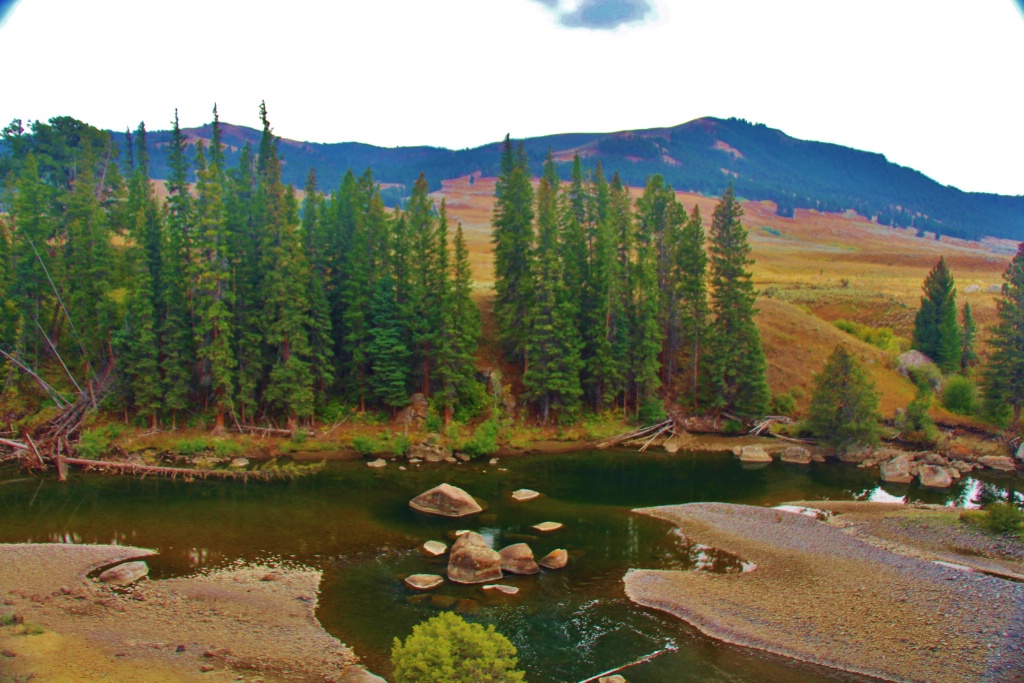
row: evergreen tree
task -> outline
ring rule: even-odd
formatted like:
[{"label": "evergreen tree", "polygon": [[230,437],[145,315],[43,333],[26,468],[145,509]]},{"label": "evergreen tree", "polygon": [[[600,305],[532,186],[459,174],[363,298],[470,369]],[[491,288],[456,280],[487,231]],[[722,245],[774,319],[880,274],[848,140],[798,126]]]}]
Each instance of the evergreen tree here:
[{"label": "evergreen tree", "polygon": [[677,253],[678,265],[677,297],[679,304],[681,329],[680,340],[689,358],[688,367],[690,395],[693,411],[699,411],[699,397],[702,392],[706,393],[708,360],[703,352],[708,317],[707,286],[706,282],[708,258],[705,247],[706,238],[699,207],[695,205],[683,229]]},{"label": "evergreen tree", "polygon": [[207,402],[212,402],[216,412],[215,434],[223,431],[225,413],[232,413],[237,363],[232,342],[233,294],[231,286],[232,272],[228,253],[229,235],[226,224],[224,197],[225,174],[219,120],[215,106],[209,164],[202,143],[196,145],[195,165],[197,178],[195,212],[196,220],[192,244],[192,297],[195,314],[195,345],[199,366],[200,387]]},{"label": "evergreen tree", "polygon": [[[159,381],[159,362],[156,312],[155,307],[156,296],[144,247],[133,247],[131,251],[132,274],[119,361],[119,369],[126,382],[130,400],[140,415],[149,417],[151,429],[157,427],[157,418],[163,402],[162,386]],[[137,215],[136,226],[137,232],[145,232],[148,219],[145,206],[140,206]]]},{"label": "evergreen tree", "polygon": [[1021,411],[1024,400],[1024,243],[1021,243],[1017,253],[1003,274],[1004,282],[1000,298],[996,302],[998,321],[992,329],[992,336],[989,343],[991,352],[983,374],[983,391],[991,412],[996,413],[1006,405],[1012,409],[1012,429],[1018,433],[1022,433]]},{"label": "evergreen tree", "polygon": [[[40,179],[38,163],[34,154],[30,152],[25,159],[18,177],[12,208],[12,217],[15,230],[10,233],[9,274],[8,296],[16,312],[5,322],[12,346],[16,343],[28,364],[37,365],[44,348],[44,341],[34,334],[35,327],[31,320],[43,322],[59,316],[60,310],[49,281],[48,272],[58,275],[60,252],[47,248],[47,241],[53,234],[55,227],[48,215],[48,189]],[[15,330],[25,334],[32,329],[32,334],[19,342]],[[51,324],[50,337],[56,336]]]},{"label": "evergreen tree", "polygon": [[873,383],[855,356],[842,346],[836,346],[823,369],[814,379],[814,388],[808,413],[807,424],[812,433],[839,452],[845,452],[862,445],[871,445],[877,442],[878,422],[880,418],[877,413],[878,399]]},{"label": "evergreen tree", "polygon": [[[634,298],[638,270],[633,261],[635,249],[635,233],[632,218],[632,205],[628,188],[623,185],[619,175],[615,173],[609,186],[608,225],[609,236],[615,247],[615,270],[616,280],[611,286],[616,298],[609,304],[613,314],[610,336],[614,371],[611,376],[613,383],[608,392],[614,396],[621,396],[624,412],[627,407],[631,390],[635,393],[637,368],[647,364],[634,362],[648,352],[634,345],[635,336],[644,325],[638,318]],[[655,329],[653,339],[642,338],[638,341],[649,344],[655,361],[661,344]]]},{"label": "evergreen tree", "polygon": [[371,323],[369,332],[370,338],[366,351],[371,370],[368,382],[370,391],[375,399],[394,410],[409,403],[407,387],[410,351],[403,341],[401,327],[397,318],[398,310],[394,282],[388,275],[376,279],[370,311]]},{"label": "evergreen tree", "polygon": [[403,314],[410,331],[410,342],[414,352],[414,366],[420,370],[420,391],[429,398],[431,369],[436,357],[437,335],[441,325],[440,316],[444,291],[447,282],[446,269],[438,260],[442,252],[447,262],[446,248],[443,253],[440,247],[442,238],[425,176],[421,174],[414,184],[413,191],[406,208],[407,245],[395,245],[407,255],[408,280],[408,293]]},{"label": "evergreen tree", "polygon": [[309,279],[310,324],[308,330],[311,352],[311,368],[314,382],[315,402],[319,405],[325,404],[328,392],[334,383],[333,352],[333,341],[330,305],[323,285],[329,281],[330,238],[327,233],[325,200],[317,185],[315,172],[312,168],[307,176],[302,209],[302,236],[312,273]]},{"label": "evergreen tree", "polygon": [[961,373],[966,376],[969,372],[973,364],[977,362],[978,358],[975,348],[975,342],[977,329],[974,321],[971,307],[969,302],[965,302],[962,310],[961,345],[960,359],[961,367]]},{"label": "evergreen tree", "polygon": [[913,337],[913,347],[932,359],[943,372],[952,372],[961,366],[961,335],[958,325],[955,286],[954,280],[943,256],[939,261],[926,278],[923,285],[924,295],[921,300],[921,306],[916,316]]},{"label": "evergreen tree", "polygon": [[499,337],[504,345],[506,356],[513,363],[523,363],[525,356],[525,342],[523,337],[531,294],[529,289],[531,284],[529,256],[533,243],[533,189],[531,184],[528,163],[521,143],[517,154],[507,135],[502,148],[501,174],[496,183],[496,198],[492,220],[495,270],[495,293],[494,311]]},{"label": "evergreen tree", "polygon": [[709,380],[714,392],[713,406],[730,410],[743,417],[761,416],[769,409],[770,393],[766,378],[766,360],[762,349],[759,332],[754,322],[756,293],[749,268],[754,263],[749,257],[750,247],[740,219],[743,213],[730,183],[715,209],[710,234],[711,312],[713,316],[712,331],[709,347],[712,368]]}]

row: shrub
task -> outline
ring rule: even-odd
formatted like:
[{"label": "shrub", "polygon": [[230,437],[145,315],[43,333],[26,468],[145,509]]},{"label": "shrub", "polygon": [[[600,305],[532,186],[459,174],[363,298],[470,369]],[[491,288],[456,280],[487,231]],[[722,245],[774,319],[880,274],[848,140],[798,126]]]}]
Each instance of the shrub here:
[{"label": "shrub", "polygon": [[233,457],[241,454],[244,449],[242,444],[230,439],[216,439],[213,444],[213,449],[216,456],[223,457]]},{"label": "shrub", "polygon": [[731,435],[736,435],[746,432],[745,425],[741,422],[736,420],[728,420],[723,423],[722,429],[724,434]]},{"label": "shrub", "polygon": [[443,429],[444,426],[442,417],[432,410],[428,414],[424,422],[424,427],[428,432],[435,433],[440,433]]},{"label": "shrub", "polygon": [[379,449],[376,440],[371,437],[363,436],[355,436],[352,440],[352,448],[362,455],[369,455],[378,452]]},{"label": "shrub", "polygon": [[173,451],[181,455],[188,456],[193,456],[204,452],[210,444],[205,438],[197,438],[195,439],[183,439],[176,441],[173,447]]},{"label": "shrub", "polygon": [[414,627],[412,633],[403,642],[396,638],[391,653],[395,683],[477,683],[482,680],[491,683],[525,683],[525,674],[515,669],[518,661],[516,647],[490,625],[485,628],[478,624],[471,624],[452,612],[444,612]]},{"label": "shrub", "polygon": [[910,367],[907,368],[908,376],[918,389],[931,392],[940,389],[943,383],[942,373],[934,363],[928,363]]},{"label": "shrub", "polygon": [[897,415],[895,422],[896,428],[903,433],[904,440],[926,448],[933,447],[939,439],[939,432],[928,412],[931,402],[931,395],[927,389],[919,388],[916,398],[909,403],[904,413]]},{"label": "shrub", "polygon": [[974,383],[969,379],[959,375],[954,375],[947,380],[942,392],[941,400],[945,407],[956,414],[965,415],[974,414],[978,408],[978,390]]},{"label": "shrub", "polygon": [[791,394],[782,394],[773,396],[770,407],[771,413],[775,415],[790,415],[796,410],[796,402],[794,398]]},{"label": "shrub", "polygon": [[83,430],[79,441],[75,447],[76,456],[87,459],[96,459],[106,454],[110,447],[112,439],[103,428],[92,430]]},{"label": "shrub", "polygon": [[394,439],[391,445],[391,452],[400,457],[406,455],[411,444],[410,439],[404,435],[397,435]]},{"label": "shrub", "polygon": [[637,419],[641,424],[648,425],[659,423],[666,419],[666,414],[663,403],[655,397],[644,401],[639,407],[637,415]]},{"label": "shrub", "polygon": [[898,355],[910,349],[910,340],[897,336],[891,328],[885,327],[876,328],[851,321],[840,319],[833,323],[835,327],[865,342],[894,355]]},{"label": "shrub", "polygon": [[1024,519],[1024,515],[1020,509],[1011,504],[1003,502],[999,502],[991,505],[987,508],[987,516],[985,523],[988,529],[994,533],[998,534],[1011,533],[1018,533],[1021,529]]},{"label": "shrub", "polygon": [[497,439],[500,428],[499,420],[495,417],[492,418],[480,424],[475,430],[471,438],[462,445],[460,449],[473,457],[489,455],[497,451],[498,447]]}]

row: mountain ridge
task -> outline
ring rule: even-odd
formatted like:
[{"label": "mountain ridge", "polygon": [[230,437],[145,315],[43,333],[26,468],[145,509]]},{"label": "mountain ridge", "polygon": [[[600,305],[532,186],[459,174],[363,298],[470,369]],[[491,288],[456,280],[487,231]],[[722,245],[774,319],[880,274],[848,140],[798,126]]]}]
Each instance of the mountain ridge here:
[{"label": "mountain ridge", "polygon": [[[617,171],[624,182],[640,187],[649,175],[660,172],[675,189],[716,196],[732,181],[738,194],[749,199],[775,201],[780,216],[791,216],[797,207],[835,213],[851,209],[884,225],[918,228],[918,232],[975,239],[985,236],[1024,240],[1024,197],[964,191],[936,182],[919,171],[890,162],[883,154],[858,150],[833,143],[801,140],[772,127],[735,118],[702,117],[676,126],[598,133],[563,133],[524,139],[522,143],[536,175],[550,149],[564,177],[577,150],[585,167],[592,169],[600,161],[607,176]],[[321,143],[280,138],[279,143],[285,180],[301,188],[311,167],[316,169],[319,187],[327,192],[336,187],[349,169],[358,174],[371,167],[377,181],[387,184],[386,197],[390,205],[400,202],[404,192],[422,171],[433,189],[439,189],[441,181],[470,175],[497,176],[501,141],[461,150],[425,146],[385,148],[358,142]],[[248,142],[254,150],[262,133],[257,129],[221,122],[228,164],[235,164],[242,147]],[[151,175],[158,179],[167,177],[167,149],[171,131],[149,131],[146,138],[151,149]],[[210,124],[182,130],[190,144],[210,138]],[[123,149],[125,133],[112,133]]]}]

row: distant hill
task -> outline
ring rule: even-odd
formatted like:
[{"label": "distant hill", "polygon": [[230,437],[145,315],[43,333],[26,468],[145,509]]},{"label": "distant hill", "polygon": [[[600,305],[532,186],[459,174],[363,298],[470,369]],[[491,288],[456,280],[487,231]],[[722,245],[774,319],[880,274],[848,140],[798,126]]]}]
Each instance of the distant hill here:
[{"label": "distant hill", "polygon": [[[642,186],[649,174],[661,173],[675,189],[717,196],[731,180],[742,198],[776,201],[779,215],[790,216],[797,207],[832,212],[854,210],[883,224],[972,239],[991,236],[1024,241],[1024,197],[965,192],[936,182],[919,172],[890,162],[883,156],[837,145],[795,139],[778,130],[739,119],[702,118],[675,127],[610,133],[564,134],[526,139],[523,144],[537,174],[548,150],[553,152],[565,177],[576,150],[589,169],[600,159],[608,177],[616,170],[629,185]],[[369,167],[379,182],[397,185],[386,190],[388,204],[396,204],[422,171],[436,190],[442,180],[476,174],[492,177],[498,173],[500,142],[458,151],[432,147],[383,148],[360,143],[313,143],[282,139],[278,148],[285,162],[284,179],[301,189],[310,168],[315,168],[321,190],[336,188],[347,169],[359,174]],[[256,149],[260,131],[223,123],[223,136],[229,163],[236,163],[240,150],[248,142]],[[153,131],[148,134],[153,178],[166,178],[169,131]],[[191,143],[210,137],[210,126],[183,130]],[[113,133],[123,147],[125,133]]]}]

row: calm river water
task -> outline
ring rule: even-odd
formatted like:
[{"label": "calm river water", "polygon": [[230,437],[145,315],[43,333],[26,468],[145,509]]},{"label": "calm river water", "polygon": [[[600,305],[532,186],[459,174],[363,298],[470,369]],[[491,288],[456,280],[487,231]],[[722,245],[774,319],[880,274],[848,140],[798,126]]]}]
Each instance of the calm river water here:
[{"label": "calm river water", "polygon": [[[75,475],[65,485],[48,478],[27,478],[20,470],[0,469],[0,542],[48,542],[128,544],[156,549],[160,555],[150,559],[153,579],[180,576],[242,561],[286,561],[323,570],[318,616],[327,630],[359,652],[370,668],[386,676],[390,671],[388,656],[394,637],[405,638],[412,626],[443,609],[456,609],[469,620],[492,624],[515,643],[530,683],[574,683],[675,643],[679,650],[626,671],[632,683],[865,681],[869,680],[711,641],[671,616],[632,605],[625,597],[621,579],[628,568],[709,568],[716,571],[739,570],[741,559],[691,545],[666,524],[630,513],[636,507],[703,501],[772,505],[799,499],[888,499],[902,497],[929,502],[963,505],[1002,489],[967,478],[942,494],[905,486],[878,487],[877,473],[839,464],[747,468],[727,453],[641,454],[623,451],[598,451],[504,458],[498,464],[424,465],[402,472],[395,463],[374,471],[359,462],[334,462],[316,476],[290,482],[256,483],[192,482]],[[540,558],[554,548],[567,548],[571,560],[566,570],[504,580],[522,590],[516,598],[486,598],[478,587],[446,585],[432,594],[413,595],[401,582],[410,573],[444,573],[444,560],[425,560],[416,550],[426,539],[449,543],[455,529],[478,530],[498,548],[524,540]],[[407,507],[410,498],[444,481],[464,488],[488,507],[482,514],[463,520],[430,519]],[[545,496],[529,503],[512,503],[510,493],[517,488],[534,488]],[[529,527],[544,520],[564,523],[563,530],[541,535]]]}]

